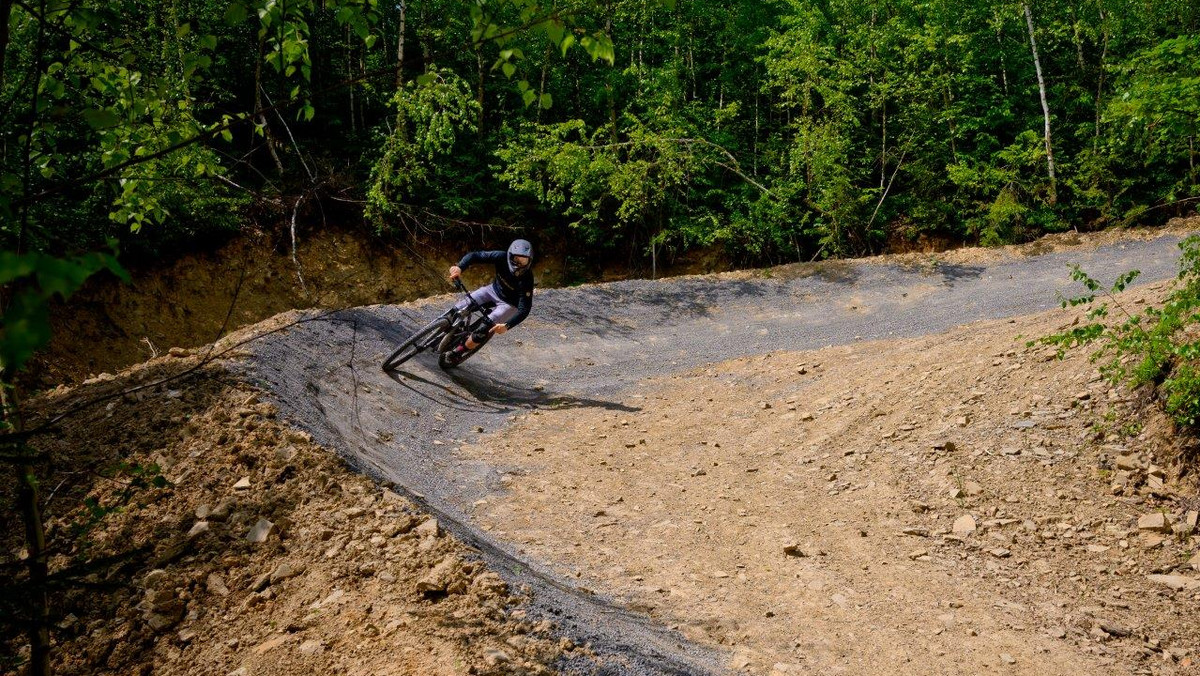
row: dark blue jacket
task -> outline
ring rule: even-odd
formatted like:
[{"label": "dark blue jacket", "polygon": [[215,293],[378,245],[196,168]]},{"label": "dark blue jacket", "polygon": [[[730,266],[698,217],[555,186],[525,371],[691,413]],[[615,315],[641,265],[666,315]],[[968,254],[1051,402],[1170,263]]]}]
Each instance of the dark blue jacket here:
[{"label": "dark blue jacket", "polygon": [[493,263],[495,270],[495,277],[492,283],[493,291],[505,302],[516,307],[518,312],[505,324],[510,329],[515,328],[530,312],[534,287],[534,278],[532,272],[532,264],[521,276],[516,276],[509,270],[506,251],[475,251],[467,254],[459,261],[458,267],[464,270],[475,263]]}]

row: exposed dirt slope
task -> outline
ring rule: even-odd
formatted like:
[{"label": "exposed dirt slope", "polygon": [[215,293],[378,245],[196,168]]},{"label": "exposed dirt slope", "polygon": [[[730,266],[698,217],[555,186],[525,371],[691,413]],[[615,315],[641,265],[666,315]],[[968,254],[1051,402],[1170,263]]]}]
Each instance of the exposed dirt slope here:
[{"label": "exposed dirt slope", "polygon": [[[1194,487],[1168,481],[1164,488],[1112,486],[1114,469],[1170,467],[1166,425],[1158,415],[1104,384],[1083,350],[1057,362],[1046,347],[1026,347],[1025,340],[1062,329],[1080,313],[1077,309],[975,324],[917,340],[878,342],[741,359],[641,383],[620,400],[626,412],[592,408],[533,411],[500,433],[463,447],[466,458],[513,469],[503,480],[507,490],[475,505],[474,520],[584,586],[606,590],[699,642],[727,646],[733,668],[753,673],[948,674],[972,673],[1063,674],[1191,673],[1200,639],[1200,578],[1186,562],[1197,552]],[[1162,295],[1161,285],[1124,298],[1131,307]],[[1138,525],[1140,516],[1167,513],[1167,527]]]},{"label": "exposed dirt slope", "polygon": [[[544,674],[572,645],[549,638],[549,625],[533,626],[504,582],[429,517],[400,496],[345,468],[335,455],[313,444],[309,436],[279,424],[274,408],[216,366],[195,375],[110,400],[64,421],[61,435],[36,443],[53,458],[42,484],[55,489],[47,507],[56,571],[69,566],[87,542],[90,557],[123,556],[83,577],[86,586],[56,597],[55,674],[162,674],[263,676],[338,673],[389,675]],[[32,403],[33,422],[84,401],[148,383],[192,365],[195,358],[167,358],[112,378],[55,393]],[[118,465],[159,468],[170,486],[125,490],[137,472],[113,472]],[[71,530],[92,521],[84,498],[113,509],[80,540],[69,537]],[[19,556],[19,523],[4,526],[4,564]],[[5,644],[15,656],[29,653],[6,627]]]}]

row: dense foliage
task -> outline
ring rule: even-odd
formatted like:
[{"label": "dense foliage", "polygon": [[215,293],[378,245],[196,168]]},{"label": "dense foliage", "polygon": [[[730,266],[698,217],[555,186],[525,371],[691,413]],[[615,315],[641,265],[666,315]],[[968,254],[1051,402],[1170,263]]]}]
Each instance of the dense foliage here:
[{"label": "dense foliage", "polygon": [[1163,218],[1195,209],[1200,192],[1196,159],[1200,117],[1200,7],[1191,2],[1110,0],[1016,2],[787,0],[725,2],[613,0],[553,6],[518,0],[379,2],[375,0],[4,0],[6,41],[0,66],[2,249],[57,251],[98,248],[115,236],[127,252],[167,255],[240,228],[247,214],[313,221],[328,204],[356,205],[376,231],[414,233],[479,224],[517,225],[538,239],[645,260],[694,245],[720,244],[744,262],[863,254],[924,234],[985,243],[1017,241],[1048,231]]}]

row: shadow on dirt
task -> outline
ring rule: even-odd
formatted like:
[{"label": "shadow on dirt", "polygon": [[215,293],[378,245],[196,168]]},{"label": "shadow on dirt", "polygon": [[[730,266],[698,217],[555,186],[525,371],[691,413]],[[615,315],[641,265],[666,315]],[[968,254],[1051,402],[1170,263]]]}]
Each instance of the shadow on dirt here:
[{"label": "shadow on dirt", "polygon": [[463,388],[459,390],[441,382],[403,370],[388,373],[389,378],[415,395],[437,405],[460,411],[473,412],[507,413],[517,409],[547,409],[602,408],[615,411],[630,412],[641,411],[640,407],[629,406],[618,402],[578,397],[570,394],[531,389],[527,386],[502,379],[494,374],[456,369],[443,373],[454,383]]},{"label": "shadow on dirt", "polygon": [[456,370],[447,373],[452,380],[472,394],[479,402],[493,402],[513,407],[541,409],[601,408],[614,411],[631,412],[641,411],[640,407],[629,406],[618,402],[578,397],[564,393],[530,389],[502,379],[490,374],[460,370]]},{"label": "shadow on dirt", "polygon": [[943,286],[952,287],[958,282],[968,280],[972,280],[980,278],[986,269],[984,266],[972,265],[942,264],[938,264],[935,268],[934,272],[942,277]]}]

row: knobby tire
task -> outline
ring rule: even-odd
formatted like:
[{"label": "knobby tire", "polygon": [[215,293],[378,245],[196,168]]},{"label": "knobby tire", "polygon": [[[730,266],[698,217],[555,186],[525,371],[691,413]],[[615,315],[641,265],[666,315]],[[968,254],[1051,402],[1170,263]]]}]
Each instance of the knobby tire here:
[{"label": "knobby tire", "polygon": [[413,334],[403,343],[383,362],[382,367],[385,372],[392,372],[400,365],[426,349],[428,345],[425,341],[432,332],[443,330],[449,327],[449,320],[445,317],[440,317]]}]

